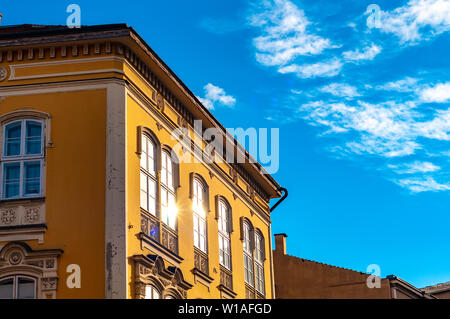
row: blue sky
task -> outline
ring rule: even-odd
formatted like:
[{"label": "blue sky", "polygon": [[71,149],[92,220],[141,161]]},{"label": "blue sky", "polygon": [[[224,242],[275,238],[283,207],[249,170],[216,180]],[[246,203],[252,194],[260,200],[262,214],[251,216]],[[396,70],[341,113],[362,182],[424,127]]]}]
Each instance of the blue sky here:
[{"label": "blue sky", "polygon": [[[274,176],[289,192],[289,198],[273,213],[273,233],[288,233],[288,254],[361,271],[371,264],[380,264],[382,277],[393,273],[419,287],[450,280],[450,173],[450,58],[450,0],[394,1],[327,1],[323,0],[227,1],[170,1],[134,1],[125,6],[122,1],[65,1],[23,4],[16,2],[1,3],[0,10],[3,14],[2,25],[29,23],[44,24],[65,24],[68,14],[64,11],[70,3],[80,4],[82,12],[82,24],[128,23],[142,36],[227,128],[280,128],[280,169]],[[373,2],[380,7],[379,15],[366,10]]]}]

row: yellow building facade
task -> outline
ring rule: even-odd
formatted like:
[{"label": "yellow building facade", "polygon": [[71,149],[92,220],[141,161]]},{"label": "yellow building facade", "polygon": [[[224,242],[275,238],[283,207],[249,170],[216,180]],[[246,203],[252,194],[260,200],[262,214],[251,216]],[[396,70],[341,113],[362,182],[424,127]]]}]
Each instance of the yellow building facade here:
[{"label": "yellow building facade", "polygon": [[[0,298],[274,298],[274,285],[269,200],[282,196],[282,188],[248,154],[141,38],[133,29],[123,24],[73,28],[24,25],[0,28],[0,165]],[[233,154],[245,156],[245,163],[229,163],[208,147],[211,142],[194,127],[200,120],[203,128],[218,128],[225,145],[232,145]]]}]

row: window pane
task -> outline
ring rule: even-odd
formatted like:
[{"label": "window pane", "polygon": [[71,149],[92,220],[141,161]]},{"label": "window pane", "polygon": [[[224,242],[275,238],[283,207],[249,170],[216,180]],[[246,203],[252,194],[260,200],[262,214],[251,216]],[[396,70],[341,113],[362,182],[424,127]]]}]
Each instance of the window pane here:
[{"label": "window pane", "polygon": [[142,208],[148,211],[148,183],[147,176],[142,172],[141,171],[140,178],[140,186],[141,190],[140,197],[141,208]]},{"label": "window pane", "polygon": [[24,165],[24,195],[35,195],[40,193],[40,173],[41,167],[40,162],[25,162]]},{"label": "window pane", "polygon": [[160,294],[158,290],[152,286],[146,286],[145,293],[145,299],[160,299]]},{"label": "window pane", "polygon": [[20,188],[20,163],[10,163],[4,165],[4,171],[3,198],[9,198],[18,197]]},{"label": "window pane", "polygon": [[0,299],[13,299],[14,297],[14,282],[13,278],[10,278],[6,279],[0,280]]},{"label": "window pane", "polygon": [[18,287],[17,298],[20,299],[34,299],[35,297],[35,280],[26,278],[20,277],[18,279]]},{"label": "window pane", "polygon": [[175,203],[175,198],[173,194],[169,193],[168,196],[168,225],[173,229],[177,228],[176,227],[176,219],[178,211]]},{"label": "window pane", "polygon": [[42,150],[42,144],[41,146],[42,138],[42,127],[41,123],[32,121],[27,121],[26,124],[26,138],[25,136],[26,141],[25,146],[26,144],[26,154],[40,154]]},{"label": "window pane", "polygon": [[150,179],[148,181],[149,189],[148,196],[148,200],[149,204],[148,211],[154,215],[156,215],[156,200],[155,202],[156,196],[156,185],[154,180]]},{"label": "window pane", "polygon": [[20,155],[20,151],[21,129],[21,122],[16,122],[6,126],[5,133],[5,156],[11,156]]}]

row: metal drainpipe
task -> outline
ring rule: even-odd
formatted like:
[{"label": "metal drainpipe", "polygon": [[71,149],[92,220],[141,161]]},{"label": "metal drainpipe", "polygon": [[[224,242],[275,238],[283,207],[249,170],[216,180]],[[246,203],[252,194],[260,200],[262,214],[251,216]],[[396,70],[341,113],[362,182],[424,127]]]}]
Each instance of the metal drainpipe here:
[{"label": "metal drainpipe", "polygon": [[[271,228],[271,224],[269,225],[269,229],[270,247],[271,247],[270,251],[270,255],[271,275],[271,279],[272,299],[276,299],[275,289],[274,276],[273,257],[273,245]],[[280,188],[280,190],[284,192],[284,194],[282,198],[270,209],[270,213],[271,212],[288,197],[288,192],[286,188]]]}]

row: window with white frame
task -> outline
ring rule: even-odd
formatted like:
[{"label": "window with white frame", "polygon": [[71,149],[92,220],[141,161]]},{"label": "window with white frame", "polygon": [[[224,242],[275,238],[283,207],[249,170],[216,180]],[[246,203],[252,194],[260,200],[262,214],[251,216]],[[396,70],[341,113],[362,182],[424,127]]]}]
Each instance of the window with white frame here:
[{"label": "window with white frame", "polygon": [[12,276],[0,279],[0,299],[36,299],[36,279],[26,276],[19,276]]},{"label": "window with white frame", "polygon": [[142,148],[140,168],[140,204],[143,209],[147,211],[156,216],[156,184],[157,184],[155,164],[155,149],[156,149],[154,141],[145,134],[143,134],[141,138],[142,138]]},{"label": "window with white frame", "polygon": [[219,244],[219,261],[222,266],[231,271],[231,262],[230,239],[230,212],[228,206],[223,200],[219,200],[218,205],[218,216]]},{"label": "window with white frame", "polygon": [[44,149],[44,126],[43,121],[32,119],[24,119],[6,123],[3,127],[3,135],[1,161],[1,199],[10,199],[40,197],[43,193],[43,185]]},{"label": "window with white frame", "polygon": [[203,196],[204,192],[204,186],[201,181],[194,177],[192,186],[193,188],[193,213],[194,235],[194,246],[205,253],[207,253],[207,241],[206,218],[206,213],[204,209],[204,200],[205,200]]},{"label": "window with white frame", "polygon": [[243,227],[243,233],[244,267],[245,282],[252,287],[254,286],[254,277],[252,243],[252,229],[250,225],[246,222],[244,222]]},{"label": "window with white frame", "polygon": [[153,286],[151,285],[147,285],[145,288],[145,299],[161,299],[161,294],[159,290]]},{"label": "window with white frame", "polygon": [[176,226],[176,221],[177,211],[175,197],[174,181],[173,166],[174,166],[172,161],[171,156],[166,150],[163,150],[161,156],[161,221],[171,228],[175,230]]},{"label": "window with white frame", "polygon": [[260,294],[264,295],[265,293],[264,269],[264,240],[262,236],[259,232],[255,232],[255,283],[256,289]]}]

